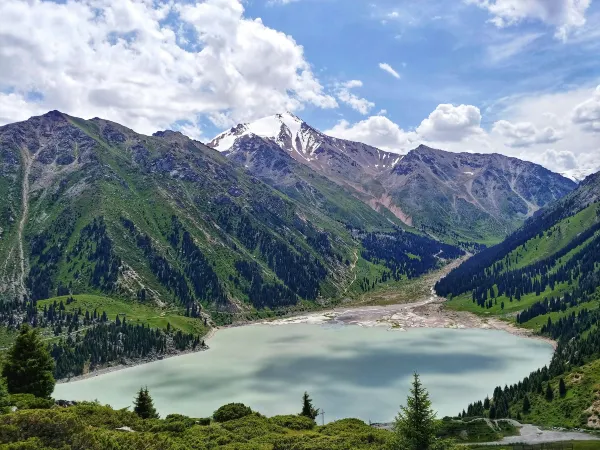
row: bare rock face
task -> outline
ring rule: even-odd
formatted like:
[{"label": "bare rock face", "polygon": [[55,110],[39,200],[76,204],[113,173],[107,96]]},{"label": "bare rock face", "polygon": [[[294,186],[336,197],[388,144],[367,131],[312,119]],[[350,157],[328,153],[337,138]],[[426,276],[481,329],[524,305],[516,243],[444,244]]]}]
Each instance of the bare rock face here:
[{"label": "bare rock face", "polygon": [[[378,211],[386,211],[410,227],[414,227],[438,237],[443,237],[458,241],[492,242],[499,241],[544,206],[564,196],[576,187],[575,182],[535,164],[497,154],[453,153],[421,146],[411,151],[405,156],[383,151],[364,144],[330,137],[313,128],[289,112],[265,118],[249,124],[241,124],[216,137],[209,145],[245,167],[253,173],[274,186],[290,185],[298,181],[299,166],[291,163],[291,159],[349,190],[358,198]],[[311,181],[305,178],[302,183],[306,191],[310,191]]]},{"label": "bare rock face", "polygon": [[380,177],[381,183],[397,205],[408,215],[413,218],[416,225],[427,231],[444,234],[451,232],[461,239],[474,238],[478,241],[508,234],[527,218],[532,216],[542,207],[565,196],[577,186],[573,181],[535,164],[497,154],[452,153],[421,146],[406,155],[390,173]]}]

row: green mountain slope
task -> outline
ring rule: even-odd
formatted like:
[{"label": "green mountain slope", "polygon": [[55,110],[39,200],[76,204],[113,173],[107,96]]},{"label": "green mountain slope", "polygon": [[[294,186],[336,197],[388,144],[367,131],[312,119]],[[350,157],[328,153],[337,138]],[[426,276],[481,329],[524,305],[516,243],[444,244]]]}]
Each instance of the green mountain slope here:
[{"label": "green mountain slope", "polygon": [[[435,291],[449,298],[448,307],[489,315],[495,315],[531,329],[558,342],[558,347],[550,365],[534,373],[517,385],[503,388],[497,388],[491,401],[470,406],[467,414],[495,417],[520,416],[540,424],[600,427],[596,413],[597,407],[598,378],[593,375],[600,358],[600,246],[600,173],[587,178],[577,190],[530,220],[519,230],[502,243],[475,256],[438,283]],[[567,385],[567,392],[559,393],[560,379]]]},{"label": "green mountain slope", "polygon": [[[199,305],[213,311],[239,311],[269,307],[283,307],[320,298],[337,298],[354,281],[352,260],[362,259],[366,232],[396,233],[393,223],[324,179],[310,196],[295,195],[294,199],[262,182],[215,151],[178,133],[168,131],[145,137],[115,123],[100,119],[84,120],[54,112],[0,128],[1,185],[5,194],[0,200],[2,236],[0,242],[0,258],[7,261],[0,269],[4,297],[26,294],[33,301],[66,294],[105,294],[157,304]],[[441,250],[449,252],[448,257],[459,256],[459,250],[410,233],[394,240],[403,259],[396,271],[402,276],[417,276],[437,266],[440,261],[432,256]],[[376,261],[371,251],[368,257],[385,271],[386,262]],[[422,259],[412,259],[416,246],[420,248]]]}]

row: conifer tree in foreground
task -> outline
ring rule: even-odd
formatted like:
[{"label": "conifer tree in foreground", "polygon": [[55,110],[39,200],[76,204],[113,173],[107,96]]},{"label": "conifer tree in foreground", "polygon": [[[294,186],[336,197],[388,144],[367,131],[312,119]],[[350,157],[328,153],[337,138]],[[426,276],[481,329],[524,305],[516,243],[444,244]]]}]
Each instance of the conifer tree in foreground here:
[{"label": "conifer tree in foreground", "polygon": [[137,415],[143,419],[147,419],[154,418],[158,419],[159,415],[154,407],[152,399],[146,386],[145,388],[140,388],[140,389],[136,398],[134,402],[134,411]]},{"label": "conifer tree in foreground", "polygon": [[553,401],[554,395],[551,385],[548,383],[545,395],[546,400],[550,402]]},{"label": "conifer tree in foreground", "polygon": [[6,380],[6,386],[9,394],[32,394],[37,397],[44,398],[50,398],[55,386],[55,380],[53,375],[54,361],[45,345],[41,339],[37,331],[25,324],[20,328],[20,333],[13,345],[9,350],[2,371],[2,375]]},{"label": "conifer tree in foreground", "polygon": [[396,440],[394,450],[428,450],[432,448],[436,439],[436,415],[431,406],[431,402],[427,391],[423,386],[420,381],[419,375],[415,373],[410,394],[407,399],[407,406],[401,406],[401,410],[396,418],[394,425],[394,431],[396,434]]},{"label": "conifer tree in foreground", "polygon": [[313,407],[312,400],[306,391],[303,396],[303,404],[302,411],[299,415],[304,416],[310,418],[313,420],[315,420],[319,413],[319,409],[316,409]]}]

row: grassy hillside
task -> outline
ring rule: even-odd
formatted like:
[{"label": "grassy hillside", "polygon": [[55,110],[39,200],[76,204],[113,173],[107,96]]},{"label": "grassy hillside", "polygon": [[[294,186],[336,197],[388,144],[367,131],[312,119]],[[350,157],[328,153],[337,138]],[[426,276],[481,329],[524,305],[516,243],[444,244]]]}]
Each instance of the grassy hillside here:
[{"label": "grassy hillside", "polygon": [[180,308],[172,306],[160,309],[146,304],[121,300],[104,296],[88,295],[77,295],[73,296],[64,296],[38,301],[37,308],[41,311],[53,304],[63,302],[66,312],[73,312],[79,310],[105,312],[112,321],[119,315],[121,319],[125,318],[131,324],[149,326],[153,328],[166,329],[168,324],[177,330],[202,336],[206,334],[208,328],[201,319],[185,316],[185,311]]},{"label": "grassy hillside", "polygon": [[[558,341],[558,348],[549,366],[533,373],[520,384],[496,388],[492,399],[470,405],[466,412],[467,416],[487,415],[492,418],[505,417],[518,417],[533,423],[551,426],[585,426],[600,428],[596,415],[600,350],[600,223],[600,177],[592,176],[581,187],[563,200],[537,216],[502,243],[475,256],[438,283],[436,289],[438,293],[449,298],[448,307],[508,320]],[[567,385],[567,392],[561,394],[558,387],[561,380]]]}]

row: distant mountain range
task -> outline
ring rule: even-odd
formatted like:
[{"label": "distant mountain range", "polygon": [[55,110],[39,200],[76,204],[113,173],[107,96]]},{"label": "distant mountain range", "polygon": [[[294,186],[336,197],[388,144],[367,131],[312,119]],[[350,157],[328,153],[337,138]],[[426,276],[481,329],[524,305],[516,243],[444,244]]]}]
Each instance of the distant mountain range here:
[{"label": "distant mountain range", "polygon": [[[421,146],[402,156],[359,143],[327,136],[289,112],[261,119],[252,123],[239,125],[219,135],[208,144],[244,166],[252,173],[272,185],[279,186],[289,185],[302,171],[298,164],[306,166],[348,190],[356,197],[377,211],[394,216],[405,225],[436,237],[454,242],[495,243],[513,231],[542,207],[564,196],[576,187],[575,182],[559,174],[554,173],[536,164],[496,154],[453,153]],[[311,181],[304,179],[308,189]]]}]

